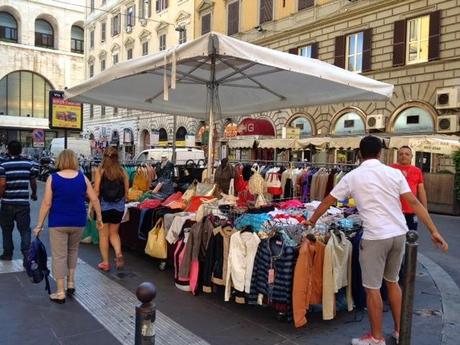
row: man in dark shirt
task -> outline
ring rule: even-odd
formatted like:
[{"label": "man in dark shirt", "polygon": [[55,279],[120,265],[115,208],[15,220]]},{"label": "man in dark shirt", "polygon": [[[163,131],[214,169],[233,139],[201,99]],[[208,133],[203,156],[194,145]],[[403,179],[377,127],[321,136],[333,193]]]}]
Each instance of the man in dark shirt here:
[{"label": "man in dark shirt", "polygon": [[21,237],[21,250],[25,258],[28,252],[31,240],[30,217],[29,190],[29,183],[32,190],[30,197],[33,201],[37,200],[37,189],[36,178],[38,174],[38,166],[32,161],[21,157],[22,147],[18,141],[11,141],[8,145],[8,149],[9,159],[0,164],[0,196],[1,200],[0,219],[0,224],[2,229],[3,243],[3,253],[0,257],[0,260],[12,260],[14,247],[13,242],[13,231],[15,222]]}]

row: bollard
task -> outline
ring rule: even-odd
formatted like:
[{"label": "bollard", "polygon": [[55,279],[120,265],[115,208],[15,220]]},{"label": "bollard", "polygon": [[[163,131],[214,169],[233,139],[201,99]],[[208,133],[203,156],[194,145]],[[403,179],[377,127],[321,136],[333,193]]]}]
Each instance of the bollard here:
[{"label": "bollard", "polygon": [[411,336],[414,294],[415,286],[416,264],[417,266],[418,234],[416,231],[410,230],[406,236],[405,258],[404,265],[403,290],[402,298],[401,319],[399,343],[401,345],[411,345]]},{"label": "bollard", "polygon": [[140,306],[136,306],[135,333],[135,345],[155,345],[155,329],[156,307],[155,303],[152,302],[156,295],[156,288],[153,283],[145,282],[140,284],[136,290],[136,295],[138,299],[142,304]]}]

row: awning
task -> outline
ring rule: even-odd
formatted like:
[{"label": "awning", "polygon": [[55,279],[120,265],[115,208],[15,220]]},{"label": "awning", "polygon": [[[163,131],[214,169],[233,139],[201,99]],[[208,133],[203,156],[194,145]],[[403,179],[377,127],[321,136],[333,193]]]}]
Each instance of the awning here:
[{"label": "awning", "polygon": [[334,148],[354,149],[359,148],[360,140],[361,142],[362,137],[339,137],[337,138],[332,138],[329,147]]},{"label": "awning", "polygon": [[325,148],[327,145],[331,140],[331,138],[329,137],[314,137],[310,138],[302,139],[297,140],[298,147],[299,146],[304,148],[310,146],[308,145],[312,145]]},{"label": "awning", "polygon": [[421,152],[436,153],[440,154],[449,155],[460,149],[460,137],[456,136],[399,136],[390,138],[390,148],[399,148],[403,146],[409,146],[412,150]]},{"label": "awning", "polygon": [[233,139],[228,141],[228,147],[231,148],[252,148],[254,144],[254,139]]},{"label": "awning", "polygon": [[272,148],[287,149],[291,148],[292,149],[297,147],[297,140],[295,139],[260,139],[262,140],[258,140],[258,147],[261,148]]}]

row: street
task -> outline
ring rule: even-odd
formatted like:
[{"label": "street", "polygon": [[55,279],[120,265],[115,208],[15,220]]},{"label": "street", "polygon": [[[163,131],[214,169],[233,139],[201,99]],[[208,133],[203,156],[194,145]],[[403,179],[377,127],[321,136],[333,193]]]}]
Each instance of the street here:
[{"label": "street", "polygon": [[[134,307],[137,302],[133,293],[141,282],[150,281],[155,283],[158,291],[155,301],[157,308],[157,344],[185,345],[193,340],[193,344],[265,344],[269,345],[282,344],[347,344],[350,338],[369,329],[365,312],[339,312],[333,321],[323,321],[319,312],[309,312],[309,325],[296,330],[291,323],[278,321],[274,312],[269,309],[223,302],[223,291],[208,295],[193,296],[175,288],[171,268],[164,271],[158,270],[158,262],[142,254],[129,252],[124,253],[127,263],[125,270],[118,272],[102,273],[95,268],[100,259],[97,246],[81,244],[79,256],[81,261],[77,270],[77,292],[75,298],[60,306],[51,304],[48,300],[43,284],[31,285],[24,273],[0,273],[0,295],[3,306],[7,311],[0,319],[4,320],[6,314],[10,316],[7,322],[0,324],[0,332],[6,334],[7,344],[46,344],[41,340],[31,339],[29,332],[16,332],[25,319],[15,311],[10,296],[19,296],[21,291],[10,291],[17,284],[29,294],[32,301],[40,306],[40,317],[51,331],[46,334],[52,344],[133,344],[133,327]],[[447,326],[443,322],[442,294],[428,271],[419,263],[418,268],[414,311],[413,344],[422,345],[440,344]],[[460,256],[456,248],[459,242],[460,218],[434,215],[434,220],[449,242],[450,252],[445,255],[433,248],[425,231],[421,230],[420,253],[436,263],[452,276],[457,285],[460,281],[460,274],[454,269],[460,262]],[[392,328],[391,315],[385,312],[385,332],[388,336],[386,344],[392,344],[389,335]],[[36,221],[41,200],[32,203],[32,225]],[[47,229],[41,237],[49,249]],[[43,183],[39,184],[39,196],[43,196]],[[15,230],[15,247],[20,242]],[[58,324],[49,323],[49,320],[60,320]],[[452,326],[449,334],[459,331]],[[17,251],[14,258],[19,259]]]}]

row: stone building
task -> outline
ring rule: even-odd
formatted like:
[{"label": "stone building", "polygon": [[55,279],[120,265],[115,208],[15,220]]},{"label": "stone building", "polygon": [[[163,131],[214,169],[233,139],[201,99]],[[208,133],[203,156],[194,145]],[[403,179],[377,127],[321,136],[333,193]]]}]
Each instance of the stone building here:
[{"label": "stone building", "polygon": [[[0,146],[14,139],[20,140],[26,147],[42,147],[45,143],[33,139],[32,133],[33,129],[44,129],[45,141],[48,145],[53,138],[63,135],[62,131],[49,130],[48,117],[48,90],[61,90],[66,86],[74,84],[84,80],[84,10],[83,1],[77,0],[55,1],[51,4],[49,1],[35,0],[0,0],[0,54],[1,58],[0,71]],[[69,135],[80,136],[79,131]]]}]

